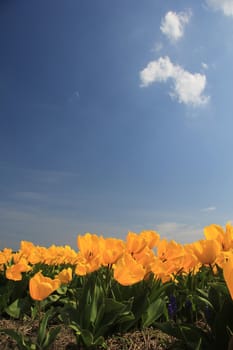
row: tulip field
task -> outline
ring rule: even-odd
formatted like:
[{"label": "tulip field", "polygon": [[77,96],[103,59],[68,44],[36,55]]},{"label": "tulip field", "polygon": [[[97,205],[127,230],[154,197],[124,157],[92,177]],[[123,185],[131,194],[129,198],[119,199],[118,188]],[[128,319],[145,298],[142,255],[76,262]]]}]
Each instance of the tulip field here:
[{"label": "tulip field", "polygon": [[[16,252],[9,248],[0,251],[0,319],[18,322],[29,322],[36,330],[32,336],[15,328],[0,327],[0,339],[11,341],[15,349],[58,349],[55,345],[56,339],[66,327],[72,336],[73,349],[109,349],[108,338],[121,337],[132,332],[158,331],[169,336],[172,340],[163,345],[163,349],[218,350],[233,349],[233,270],[233,226],[228,222],[225,228],[215,224],[203,228],[203,239],[187,244],[180,244],[173,240],[167,240],[154,231],[143,231],[139,233],[129,232],[124,240],[113,238],[107,238],[88,233],[77,237],[77,251],[68,246],[59,246],[41,247],[27,241],[21,241],[19,250]],[[130,342],[117,349],[137,349],[136,344]],[[0,349],[7,349],[0,345]]]}]

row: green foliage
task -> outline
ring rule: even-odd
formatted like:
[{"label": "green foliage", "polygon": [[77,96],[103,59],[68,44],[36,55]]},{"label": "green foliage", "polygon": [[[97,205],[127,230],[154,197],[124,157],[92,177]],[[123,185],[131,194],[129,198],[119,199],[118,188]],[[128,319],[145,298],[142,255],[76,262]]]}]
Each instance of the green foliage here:
[{"label": "green foliage", "polygon": [[173,344],[172,349],[187,350],[199,350],[203,349],[207,350],[208,349],[210,350],[209,346],[208,335],[205,331],[190,324],[182,324],[170,322],[164,322],[166,323],[157,324],[158,328],[164,332],[176,338],[178,340]]},{"label": "green foliage", "polygon": [[31,338],[25,336],[19,332],[16,331],[11,329],[0,329],[0,332],[7,334],[15,340],[19,349],[20,350],[49,350],[57,335],[60,331],[61,327],[57,327],[49,331],[47,329],[48,321],[52,316],[54,311],[50,310],[49,311],[45,313],[39,325],[38,334],[36,339],[35,340]]},{"label": "green foliage", "polygon": [[121,332],[125,332],[131,329],[138,328],[140,329],[151,326],[156,321],[160,318],[162,319],[166,319],[166,300],[165,295],[166,287],[162,284],[160,280],[155,280],[152,274],[147,280],[138,283],[130,286],[122,286],[115,281],[112,283],[112,287],[111,292],[114,299],[122,302],[126,302],[130,303],[133,316],[133,318],[124,323],[124,327],[120,329]]},{"label": "green foliage", "polygon": [[9,306],[5,307],[4,311],[10,316],[16,319],[18,319],[26,313],[30,308],[30,301],[28,297],[26,297],[22,299],[17,299],[12,303]]},{"label": "green foliage", "polygon": [[[43,318],[39,321],[38,336],[34,339],[25,336],[14,330],[6,329],[0,330],[16,340],[19,349],[36,350],[49,349],[60,331],[60,327],[55,328],[48,331],[48,324],[55,313],[59,321],[64,323],[73,330],[78,343],[89,349],[99,346],[105,347],[107,337],[120,333],[122,334],[132,330],[150,327],[156,328],[176,338],[177,342],[173,345],[173,349],[204,350],[227,349],[233,329],[233,303],[223,277],[221,268],[217,268],[215,275],[211,266],[204,266],[197,273],[181,274],[174,276],[174,281],[163,284],[160,280],[155,280],[152,274],[145,280],[130,286],[123,286],[113,279],[111,267],[102,267],[97,271],[85,276],[74,276],[70,284],[59,287],[57,291],[38,304],[30,298],[28,291],[28,283],[31,272],[23,275],[22,281],[10,281],[5,278],[4,274],[0,274],[0,316],[6,315],[16,319],[21,319],[26,316],[34,320],[41,314],[41,309],[45,312]],[[32,273],[41,269],[47,276],[54,277],[60,270],[59,266],[54,267],[38,264]]]},{"label": "green foliage", "polygon": [[38,334],[36,342],[38,349],[40,349],[49,350],[57,335],[60,331],[61,327],[57,327],[49,331],[47,329],[48,322],[49,320],[53,315],[53,310],[48,310],[44,315],[40,323],[39,327]]},{"label": "green foliage", "polygon": [[14,281],[8,280],[1,275],[0,278],[0,315],[5,313],[10,316],[14,318],[19,318],[25,314],[30,312],[30,302],[28,294],[28,277],[24,274],[22,281]]},{"label": "green foliage", "polygon": [[142,315],[142,327],[145,328],[150,326],[164,314],[166,309],[166,305],[164,299],[160,298],[149,304],[146,310]]},{"label": "green foliage", "polygon": [[107,296],[104,289],[101,284],[101,280],[97,274],[91,274],[86,277],[82,289],[77,291],[79,299],[78,305],[66,304],[61,311],[63,321],[67,323],[75,332],[78,343],[81,343],[88,347],[99,345],[104,346],[105,344],[104,337],[121,328],[121,326],[134,318],[131,308],[132,306],[130,302],[121,302]]},{"label": "green foliage", "polygon": [[167,286],[167,295],[174,298],[176,305],[175,313],[169,322],[164,322],[156,323],[156,326],[164,332],[178,339],[174,347],[176,349],[201,350],[210,350],[227,349],[231,333],[233,329],[233,302],[230,296],[220,270],[218,270],[218,275],[214,275],[211,269],[204,267],[196,274],[191,274],[178,277],[179,283]]}]

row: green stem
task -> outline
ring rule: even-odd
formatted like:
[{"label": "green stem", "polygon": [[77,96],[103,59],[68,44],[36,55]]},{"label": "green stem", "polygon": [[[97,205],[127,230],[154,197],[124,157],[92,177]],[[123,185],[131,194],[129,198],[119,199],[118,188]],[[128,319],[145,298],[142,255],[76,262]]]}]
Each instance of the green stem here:
[{"label": "green stem", "polygon": [[38,312],[39,326],[40,328],[41,320],[41,303],[42,302],[38,301]]}]

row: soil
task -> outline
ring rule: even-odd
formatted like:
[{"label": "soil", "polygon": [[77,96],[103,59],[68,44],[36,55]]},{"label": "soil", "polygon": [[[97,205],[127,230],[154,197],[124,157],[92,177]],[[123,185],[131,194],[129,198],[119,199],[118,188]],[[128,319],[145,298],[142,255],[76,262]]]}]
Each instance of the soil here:
[{"label": "soil", "polygon": [[[107,339],[107,350],[155,350],[153,349],[162,350],[167,350],[174,341],[175,340],[160,331],[149,328],[142,331],[136,331],[124,334],[125,335],[116,335]],[[37,335],[38,325],[36,321],[32,322],[31,320],[24,321],[11,319],[0,319],[0,329],[13,329],[33,339]],[[76,339],[71,329],[64,326],[63,325],[58,335],[50,350],[85,350],[76,344]],[[15,341],[7,335],[3,333],[0,333],[0,350],[18,349]],[[49,325],[50,328],[57,327],[54,325]]]}]

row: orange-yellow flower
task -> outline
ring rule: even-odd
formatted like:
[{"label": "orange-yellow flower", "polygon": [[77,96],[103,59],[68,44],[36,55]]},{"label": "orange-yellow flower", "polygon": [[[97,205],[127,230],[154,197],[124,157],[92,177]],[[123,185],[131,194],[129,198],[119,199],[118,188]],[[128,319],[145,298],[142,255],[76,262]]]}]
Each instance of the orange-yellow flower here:
[{"label": "orange-yellow flower", "polygon": [[133,232],[129,232],[127,235],[126,240],[126,251],[131,254],[140,253],[147,245],[147,243],[145,239],[141,236]]},{"label": "orange-yellow flower", "polygon": [[156,257],[155,256],[154,261],[151,265],[151,271],[155,276],[155,278],[160,279],[164,283],[171,280],[172,278],[172,274],[174,269],[173,265],[169,262],[167,261],[163,262],[160,258]]},{"label": "orange-yellow flower", "polygon": [[87,259],[79,252],[77,255],[76,262],[77,264],[75,270],[75,274],[80,275],[78,276],[83,276],[90,273],[95,271],[99,269],[101,265],[99,256],[91,256],[89,257],[91,258]]},{"label": "orange-yellow flower", "polygon": [[216,240],[221,244],[221,248],[225,251],[227,251],[233,248],[233,226],[229,223],[226,224],[226,228],[225,232],[224,229],[219,225],[213,224],[208,226],[204,228],[204,234],[207,240]]},{"label": "orange-yellow flower", "polygon": [[130,254],[126,253],[117,261],[117,263],[113,265],[114,273],[114,279],[118,281],[120,284],[126,286],[131,285],[143,280],[146,272],[142,265],[135,260],[134,259]]},{"label": "orange-yellow flower", "polygon": [[188,244],[184,245],[184,257],[182,265],[182,271],[188,273],[191,271],[194,273],[196,273],[199,269],[201,266],[201,265],[197,257],[194,253],[192,248],[192,244]]},{"label": "orange-yellow flower", "polygon": [[36,274],[30,279],[29,284],[29,290],[31,298],[38,301],[41,301],[48,297],[51,294],[57,289],[58,289],[61,283],[59,279],[52,279],[48,277],[46,277],[40,272]]},{"label": "orange-yellow flower", "polygon": [[152,248],[157,247],[157,245],[160,239],[160,235],[156,232],[155,231],[145,230],[140,233],[140,235],[146,242],[147,246],[151,249],[154,249]]},{"label": "orange-yellow flower", "polygon": [[101,264],[104,266],[115,264],[114,263],[123,255],[125,247],[125,243],[120,239],[112,238],[108,238],[104,239],[103,236],[100,242],[100,243]]},{"label": "orange-yellow flower", "polygon": [[25,263],[24,262],[20,262],[13,265],[7,267],[6,272],[6,278],[10,280],[18,281],[22,280],[22,272],[27,272],[31,270],[31,267]]},{"label": "orange-yellow flower", "polygon": [[142,250],[144,251],[141,252],[133,255],[133,258],[145,268],[146,274],[150,273],[151,265],[154,261],[155,256],[153,251],[147,246]]},{"label": "orange-yellow flower", "polygon": [[64,269],[55,277],[58,278],[60,280],[61,284],[67,284],[72,281],[72,269],[70,268],[66,268],[68,269]]},{"label": "orange-yellow flower", "polygon": [[193,243],[192,246],[193,251],[196,256],[201,264],[214,264],[221,250],[221,246],[220,243],[216,240],[200,240],[198,241]]},{"label": "orange-yellow flower", "polygon": [[80,236],[80,234],[77,238],[77,242],[79,250],[76,260],[77,264],[75,271],[76,275],[85,275],[99,269],[101,265],[101,255],[100,248],[101,244],[100,244],[102,237],[98,237],[98,236],[94,234],[87,233],[83,236]]},{"label": "orange-yellow flower", "polygon": [[220,225],[212,224],[211,225],[204,227],[204,234],[207,240],[217,240],[221,242],[224,234],[224,230]]},{"label": "orange-yellow flower", "polygon": [[223,265],[223,275],[227,285],[229,291],[232,299],[233,299],[233,255],[231,254],[228,258],[228,259]]},{"label": "orange-yellow flower", "polygon": [[183,245],[182,245],[178,243],[174,240],[168,241],[164,239],[158,242],[157,253],[158,256],[163,262],[168,261],[173,267],[173,272],[175,273],[181,270],[183,266],[184,255],[185,255],[184,249]]},{"label": "orange-yellow flower", "polygon": [[84,276],[90,272],[88,268],[84,262],[84,264],[78,263],[75,269],[75,274],[79,276]]},{"label": "orange-yellow flower", "polygon": [[91,258],[94,256],[100,255],[99,254],[99,242],[100,238],[95,234],[86,233],[84,236],[78,235],[77,239],[77,243],[80,253],[87,259]]},{"label": "orange-yellow flower", "polygon": [[32,250],[34,250],[36,248],[34,244],[32,242],[28,241],[21,241],[20,248],[20,250],[25,257],[27,257],[31,254]]},{"label": "orange-yellow flower", "polygon": [[12,256],[12,249],[6,248],[4,248],[0,253],[0,264],[5,264],[11,260]]}]

